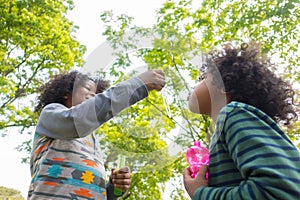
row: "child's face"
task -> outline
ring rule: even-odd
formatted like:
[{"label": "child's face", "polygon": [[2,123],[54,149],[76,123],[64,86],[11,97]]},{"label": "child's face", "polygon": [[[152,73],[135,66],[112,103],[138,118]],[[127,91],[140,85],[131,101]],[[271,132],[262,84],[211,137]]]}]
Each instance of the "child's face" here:
[{"label": "child's face", "polygon": [[188,107],[190,111],[196,113],[201,114],[210,115],[211,101],[208,88],[206,82],[208,82],[204,79],[197,85],[196,86],[193,91],[189,97],[188,102]]},{"label": "child's face", "polygon": [[71,107],[79,104],[90,98],[95,96],[96,92],[96,85],[94,82],[89,80],[90,81],[85,82],[82,86],[78,86],[73,92],[72,97],[67,99],[66,103],[65,103],[67,107]]},{"label": "child's face", "polygon": [[213,80],[213,79],[211,74],[207,73],[205,79],[200,82],[194,89],[192,93],[189,98],[188,106],[190,111],[196,113],[200,114],[207,115],[214,118],[219,112],[221,108],[227,104],[227,97],[225,93],[222,89],[218,88],[214,85],[212,84]]}]

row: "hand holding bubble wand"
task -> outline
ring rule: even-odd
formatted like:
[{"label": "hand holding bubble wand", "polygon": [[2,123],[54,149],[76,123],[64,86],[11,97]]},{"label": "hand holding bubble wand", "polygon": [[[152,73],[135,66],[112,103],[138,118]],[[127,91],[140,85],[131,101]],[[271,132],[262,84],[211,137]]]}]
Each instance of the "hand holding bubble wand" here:
[{"label": "hand holding bubble wand", "polygon": [[[117,168],[118,166],[117,170],[118,170],[125,166],[125,157],[122,155],[118,155],[117,164],[118,165]],[[116,187],[114,187],[114,195],[119,196],[121,196],[123,193],[122,189],[120,189]]]},{"label": "hand holding bubble wand", "polygon": [[[195,178],[197,175],[200,169],[203,165],[208,165],[209,163],[209,150],[201,145],[200,141],[194,141],[194,145],[187,149],[186,154],[186,159],[190,166],[189,168],[191,175],[192,178]],[[206,178],[208,181],[208,172],[206,172]]]}]

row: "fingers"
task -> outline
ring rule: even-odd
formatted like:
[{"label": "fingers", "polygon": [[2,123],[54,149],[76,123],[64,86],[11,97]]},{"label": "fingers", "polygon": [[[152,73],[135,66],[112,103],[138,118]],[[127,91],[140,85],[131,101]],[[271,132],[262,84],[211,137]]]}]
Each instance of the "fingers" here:
[{"label": "fingers", "polygon": [[131,173],[129,172],[125,172],[118,170],[119,171],[114,171],[112,177],[114,179],[131,179]]},{"label": "fingers", "polygon": [[131,179],[131,175],[132,176],[130,171],[128,167],[125,167],[119,170],[113,170],[111,178],[115,180],[121,179],[121,180],[125,179],[123,180],[127,179]]},{"label": "fingers", "polygon": [[125,192],[130,188],[131,182],[132,181],[125,181],[119,182],[121,181],[115,181],[117,182],[113,183],[113,187],[116,188],[117,188],[123,191],[124,192]]},{"label": "fingers", "polygon": [[166,84],[165,75],[163,71],[158,69],[153,69],[155,70],[150,70],[143,73],[138,76],[145,84],[145,85],[149,91],[154,90],[160,91],[165,85]]},{"label": "fingers", "polygon": [[157,84],[161,86],[162,86],[162,88],[165,86],[166,82],[165,77],[165,73],[161,70],[154,70],[158,75],[157,74],[158,79],[158,83]]},{"label": "fingers", "polygon": [[159,74],[163,76],[164,78],[165,74],[162,70],[156,69],[152,70]]},{"label": "fingers", "polygon": [[119,173],[130,173],[130,168],[128,166],[124,166],[126,167],[121,167],[123,168],[119,169]]},{"label": "fingers", "polygon": [[208,166],[207,165],[203,165],[205,166],[202,166],[196,178],[192,178],[191,175],[189,168],[186,168],[183,173],[183,180],[184,186],[187,192],[192,199],[193,195],[198,188],[208,186],[208,182],[205,178],[205,175],[208,170]]},{"label": "fingers", "polygon": [[151,82],[150,80],[148,84],[146,84],[149,90],[155,90],[160,91],[164,87],[166,83],[165,76],[164,72],[161,70],[155,69],[157,70],[152,70],[153,74],[154,72],[153,79]]},{"label": "fingers", "polygon": [[200,169],[196,178],[197,182],[202,186],[207,186],[208,184],[207,174],[209,169],[208,165],[203,165]]},{"label": "fingers", "polygon": [[197,180],[191,177],[190,169],[188,168],[186,168],[183,173],[183,180],[184,186],[187,192],[192,199],[192,197],[193,195],[196,190],[200,185],[199,185]]},{"label": "fingers", "polygon": [[[203,165],[200,169],[198,173],[197,177],[202,177],[200,178],[206,177],[206,173],[207,173],[209,169],[208,165]],[[183,176],[187,177],[191,177],[190,167],[189,167],[185,169],[183,173]]]},{"label": "fingers", "polygon": [[206,177],[206,173],[207,173],[209,169],[208,165],[203,165],[200,169],[198,174],[199,178],[200,176],[202,180],[204,178]]},{"label": "fingers", "polygon": [[122,190],[123,191],[125,191],[129,189],[131,184],[131,180],[129,179],[115,179],[113,183],[113,186]]},{"label": "fingers", "polygon": [[183,173],[184,179],[189,178],[191,178],[191,174],[189,168],[185,168]]},{"label": "fingers", "polygon": [[132,177],[129,167],[126,166],[118,170],[113,169],[111,177],[111,180],[114,186],[115,187],[120,189],[124,192],[128,190],[131,184],[131,175]]}]

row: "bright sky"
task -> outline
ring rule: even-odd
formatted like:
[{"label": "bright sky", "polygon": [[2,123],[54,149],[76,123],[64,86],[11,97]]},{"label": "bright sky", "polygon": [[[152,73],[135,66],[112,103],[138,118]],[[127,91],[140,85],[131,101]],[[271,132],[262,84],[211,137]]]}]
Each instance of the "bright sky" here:
[{"label": "bright sky", "polygon": [[[135,18],[134,24],[149,27],[155,22],[156,11],[165,0],[86,0],[74,0],[75,5],[75,9],[69,14],[69,18],[81,28],[77,32],[76,37],[82,44],[87,46],[87,51],[85,58],[98,46],[105,40],[101,35],[103,28],[101,27],[100,14],[102,11],[111,10],[116,14],[126,14]],[[32,136],[18,134],[17,131],[10,129],[6,137],[1,137],[4,131],[0,131],[0,158],[1,162],[0,171],[0,186],[3,186],[15,189],[21,191],[23,196],[26,197],[30,180],[29,164],[21,164],[21,158],[25,156],[24,154],[14,149],[24,141],[31,139]]]}]

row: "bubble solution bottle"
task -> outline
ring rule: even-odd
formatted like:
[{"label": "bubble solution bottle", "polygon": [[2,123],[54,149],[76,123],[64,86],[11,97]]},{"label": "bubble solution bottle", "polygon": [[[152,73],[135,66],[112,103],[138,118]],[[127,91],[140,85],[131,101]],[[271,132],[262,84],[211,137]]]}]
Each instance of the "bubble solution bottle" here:
[{"label": "bubble solution bottle", "polygon": [[[201,146],[200,142],[198,141],[194,141],[194,145],[187,149],[186,156],[187,162],[188,162],[190,166],[189,170],[190,168],[191,177],[194,178],[196,177],[202,165],[208,165],[209,163],[209,150],[206,148]],[[206,173],[206,179],[208,179],[208,173]]]}]

